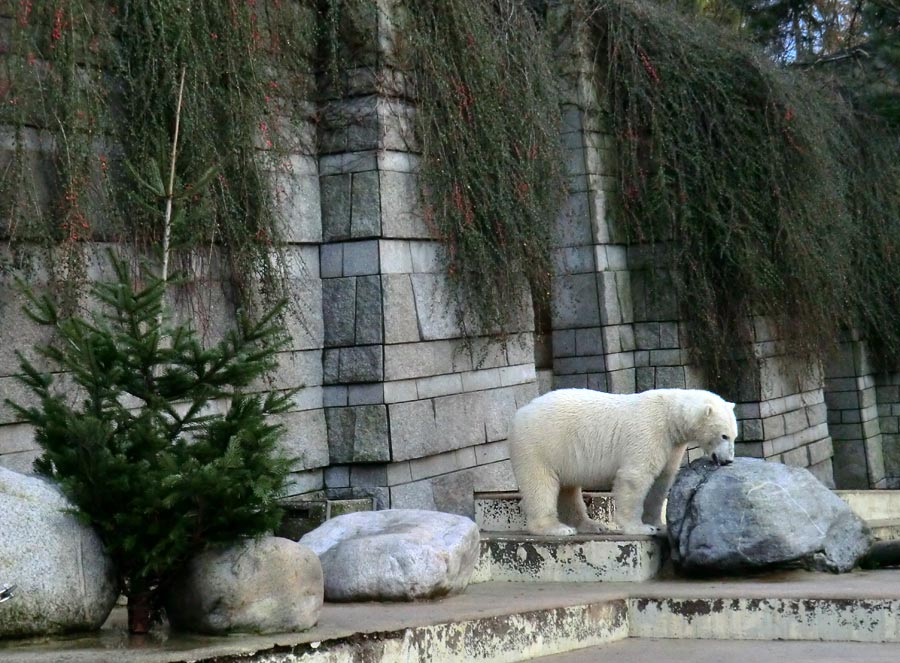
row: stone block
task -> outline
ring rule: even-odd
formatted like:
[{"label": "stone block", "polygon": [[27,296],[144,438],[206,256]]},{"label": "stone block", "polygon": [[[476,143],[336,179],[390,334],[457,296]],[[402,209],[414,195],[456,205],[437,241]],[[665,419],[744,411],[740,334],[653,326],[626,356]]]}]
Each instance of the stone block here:
[{"label": "stone block", "polygon": [[833,471],[835,483],[839,489],[869,489],[865,444],[860,440],[840,440],[834,439]]},{"label": "stone block", "polygon": [[472,391],[477,391],[496,388],[501,386],[500,368],[493,368],[467,372],[460,374],[462,381],[462,390],[467,392]]},{"label": "stone block", "polygon": [[553,328],[558,329],[567,329],[599,326],[601,321],[597,292],[597,277],[592,274],[577,274],[575,275],[558,275],[553,278],[552,285],[552,306]]},{"label": "stone block", "polygon": [[355,345],[356,327],[357,289],[357,279],[352,277],[322,279],[322,286],[323,300],[322,313],[324,325],[324,342],[326,348]]},{"label": "stone block", "polygon": [[463,335],[457,310],[453,302],[446,276],[437,274],[411,274],[410,278],[412,285],[419,327],[423,339],[428,341],[452,338],[457,338]]},{"label": "stone block", "polygon": [[575,330],[575,341],[576,353],[579,356],[590,355],[603,355],[605,347],[607,352],[618,352],[620,348],[618,329],[614,327],[612,328],[595,328],[579,329]]},{"label": "stone block", "polygon": [[340,348],[339,382],[343,383],[358,382],[377,382],[384,379],[383,355],[382,345],[372,345],[368,346],[357,346]]},{"label": "stone block", "polygon": [[669,367],[656,367],[656,388],[686,388],[686,383],[685,372],[684,368],[679,366]]},{"label": "stone block", "polygon": [[419,331],[419,324],[416,309],[416,305],[411,282],[408,274],[386,274],[382,277],[383,293],[383,315],[387,323],[385,331],[385,341],[390,344],[413,342],[420,340]]},{"label": "stone block", "polygon": [[761,419],[745,419],[740,421],[739,420],[740,430],[740,439],[746,442],[756,441],[764,439],[763,424]]},{"label": "stone block", "polygon": [[575,330],[553,330],[552,335],[552,341],[554,357],[571,357],[576,355],[576,335]]},{"label": "stone block", "polygon": [[326,466],[329,462],[328,439],[324,411],[320,409],[309,410],[272,415],[272,421],[283,427],[283,434],[279,443],[279,451],[289,458],[293,459],[292,469],[295,471],[311,469]]},{"label": "stone block", "polygon": [[435,507],[440,511],[465,516],[473,520],[475,516],[474,507],[475,477],[471,472],[462,471],[435,477],[432,481],[432,491]]},{"label": "stone block", "polygon": [[41,450],[30,450],[20,452],[0,454],[0,467],[22,474],[34,474],[34,462],[41,454]]},{"label": "stone block", "polygon": [[474,447],[474,451],[477,464],[481,465],[505,460],[509,458],[509,446],[507,440],[503,440],[495,442],[491,442]]},{"label": "stone block", "polygon": [[611,371],[606,374],[606,385],[604,388],[602,384],[592,384],[591,379],[594,376],[589,376],[589,382],[588,387],[613,393],[634,393],[637,385],[636,369],[632,368]]},{"label": "stone block", "polygon": [[591,246],[593,242],[590,211],[591,204],[589,191],[569,195],[564,202],[562,209],[556,223],[553,241],[555,246],[559,247],[582,246]]},{"label": "stone block", "polygon": [[345,465],[333,465],[324,469],[324,482],[326,488],[342,488],[350,486],[350,467]]},{"label": "stone block", "polygon": [[660,348],[676,348],[680,347],[679,328],[678,323],[672,322],[667,322],[659,324],[660,337]]},{"label": "stone block", "polygon": [[785,425],[784,418],[781,414],[763,419],[763,423],[764,439],[769,440],[773,440],[784,435],[785,433]]},{"label": "stone block", "polygon": [[379,274],[379,244],[377,240],[363,240],[365,241],[348,242],[343,244],[343,275],[348,276],[357,276]]},{"label": "stone block", "polygon": [[355,238],[376,237],[381,234],[381,218],[379,180],[379,175],[377,171],[368,171],[366,172],[352,174],[351,195],[351,236]]},{"label": "stone block", "polygon": [[517,409],[518,404],[514,393],[508,388],[479,393],[484,399],[485,414],[484,421],[484,433],[488,442],[495,442],[507,439],[509,425]]},{"label": "stone block", "polygon": [[789,465],[799,467],[807,467],[809,464],[809,457],[807,447],[801,447],[790,450],[784,453],[782,457],[782,461],[785,465]]},{"label": "stone block", "polygon": [[785,426],[785,430],[787,434],[797,433],[807,427],[808,423],[805,408],[788,412],[784,414]]},{"label": "stone block", "polygon": [[417,379],[416,382],[418,397],[422,399],[459,393],[463,391],[461,374],[448,374]]},{"label": "stone block", "polygon": [[809,455],[810,465],[814,465],[831,459],[833,455],[834,451],[833,443],[830,437],[810,444],[807,447]]},{"label": "stone block", "polygon": [[345,385],[332,385],[323,388],[323,406],[327,408],[345,406],[348,404],[348,387]]},{"label": "stone block", "polygon": [[347,174],[325,176],[320,178],[322,214],[322,236],[324,241],[330,241],[348,239],[351,235],[351,176]]},{"label": "stone block", "polygon": [[594,247],[590,246],[578,246],[574,247],[565,247],[552,250],[551,256],[554,268],[554,273],[560,274],[592,273],[597,271],[595,265]]},{"label": "stone block", "polygon": [[387,466],[383,464],[375,465],[355,465],[351,467],[351,474],[350,478],[351,486],[364,488],[382,486],[387,485]]},{"label": "stone block", "polygon": [[322,244],[320,248],[320,277],[324,279],[334,278],[343,276],[343,243],[331,243],[329,244]]},{"label": "stone block", "polygon": [[300,174],[294,170],[288,172],[276,171],[270,173],[271,188],[273,199],[273,206],[279,226],[282,238],[288,243],[320,242],[322,238],[322,215],[320,195],[320,181],[317,174]]},{"label": "stone block", "polygon": [[377,462],[390,460],[390,454],[388,434],[387,409],[385,405],[367,405],[341,408],[330,408],[326,410],[328,437],[328,445],[331,463]]},{"label": "stone block", "polygon": [[442,449],[436,449],[440,432],[437,428],[435,421],[435,414],[433,400],[418,400],[417,401],[394,403],[388,405],[392,457],[395,461],[421,457],[437,453]]},{"label": "stone block", "polygon": [[502,387],[529,382],[536,380],[536,374],[534,364],[522,364],[522,365],[503,367],[499,369],[501,382]]},{"label": "stone block", "polygon": [[437,510],[432,489],[432,483],[430,479],[404,484],[397,485],[390,488],[390,505],[392,509],[412,509]]},{"label": "stone block", "polygon": [[362,345],[374,344],[383,342],[383,328],[382,277],[378,276],[357,277],[356,290],[355,344]]},{"label": "stone block", "polygon": [[391,463],[387,465],[386,470],[387,485],[392,486],[403,483],[408,483],[412,481],[410,461],[405,461],[397,463]]},{"label": "stone block", "polygon": [[639,323],[634,325],[634,329],[635,345],[637,349],[648,350],[653,350],[661,347],[660,328],[660,323],[653,322],[647,323]]},{"label": "stone block", "polygon": [[319,469],[297,472],[295,472],[289,475],[284,495],[286,497],[294,496],[321,490],[324,488],[323,470]]},{"label": "stone block", "polygon": [[510,461],[502,461],[478,466],[469,470],[473,478],[473,488],[475,492],[490,492],[513,491],[518,490]]},{"label": "stone block", "polygon": [[449,452],[423,458],[415,459],[409,461],[410,474],[414,481],[452,472],[460,469],[455,452]]},{"label": "stone block", "polygon": [[386,238],[419,239],[432,239],[432,233],[425,223],[421,210],[421,204],[418,180],[418,176],[414,173],[407,172],[379,171],[381,191],[381,205],[382,235]]},{"label": "stone block", "polygon": [[638,367],[636,370],[636,391],[641,392],[655,388],[656,382],[656,369],[651,367]]},{"label": "stone block", "polygon": [[445,273],[447,268],[446,263],[447,258],[445,248],[442,243],[433,241],[412,241],[409,243],[412,262],[413,272],[420,273]]},{"label": "stone block", "polygon": [[388,345],[384,347],[385,380],[400,380],[473,370],[471,355],[466,352],[463,344],[457,341],[444,340],[440,341]]},{"label": "stone block", "polygon": [[23,452],[31,452],[39,448],[34,438],[34,430],[29,424],[12,424],[0,426],[0,455],[13,454]]},{"label": "stone block", "polygon": [[384,402],[384,383],[371,383],[369,384],[353,384],[348,386],[348,404],[352,406],[379,404]]},{"label": "stone block", "polygon": [[384,402],[390,403],[414,400],[418,400],[418,393],[415,379],[404,380],[385,382],[383,386],[384,390]]},{"label": "stone block", "polygon": [[403,240],[381,240],[379,244],[380,264],[380,270],[382,274],[407,274],[413,272],[413,266],[410,248],[411,242]]}]

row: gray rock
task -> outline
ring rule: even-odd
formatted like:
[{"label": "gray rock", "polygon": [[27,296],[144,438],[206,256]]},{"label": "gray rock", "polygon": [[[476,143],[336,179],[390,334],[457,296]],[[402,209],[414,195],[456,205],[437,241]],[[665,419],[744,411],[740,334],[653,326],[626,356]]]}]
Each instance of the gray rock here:
[{"label": "gray rock", "polygon": [[673,560],[686,570],[731,572],[740,570],[799,563],[811,569],[848,572],[870,547],[871,537],[865,523],[851,511],[848,505],[822,484],[806,469],[750,458],[737,458],[732,465],[720,467],[705,459],[697,460],[679,473],[668,497],[667,522]]},{"label": "gray rock", "polygon": [[323,602],[323,577],[320,561],[310,549],[285,538],[266,537],[258,540],[249,540],[224,550],[206,552],[194,558],[181,578],[176,581],[165,602],[166,612],[172,626],[179,629],[215,634],[235,632],[269,633],[303,631],[317,623]]},{"label": "gray rock", "polygon": [[390,600],[409,600],[438,597],[463,591],[471,578],[479,555],[479,534],[477,525],[467,517],[432,511],[398,509],[374,512],[349,514],[332,519],[303,537],[300,542],[312,548],[320,557],[325,575],[325,597],[333,601]]},{"label": "gray rock", "polygon": [[0,584],[17,585],[14,598],[0,605],[0,637],[22,637],[98,629],[106,619],[113,607],[118,594],[114,569],[96,533],[65,511],[73,508],[54,485],[41,479],[0,468]]}]

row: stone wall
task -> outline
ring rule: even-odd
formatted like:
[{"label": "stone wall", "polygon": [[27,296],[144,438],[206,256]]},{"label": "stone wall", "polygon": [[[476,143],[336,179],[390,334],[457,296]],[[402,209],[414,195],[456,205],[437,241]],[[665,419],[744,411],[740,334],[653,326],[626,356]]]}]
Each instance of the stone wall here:
[{"label": "stone wall", "polygon": [[[515,410],[551,385],[538,386],[533,314],[529,298],[522,292],[522,312],[506,345],[487,337],[465,339],[457,320],[438,242],[423,218],[419,201],[417,148],[412,129],[416,102],[395,62],[394,0],[381,0],[349,18],[356,43],[366,45],[348,61],[337,84],[330,80],[320,82],[321,97],[298,132],[307,136],[289,160],[272,166],[273,195],[284,214],[290,284],[296,305],[289,322],[294,344],[280,358],[275,388],[300,387],[293,410],[285,415],[287,452],[298,458],[290,493],[313,499],[373,498],[377,507],[417,507],[473,515],[473,493],[515,490],[506,441],[508,424]],[[690,364],[686,332],[659,256],[667,247],[627,245],[617,217],[614,139],[603,124],[593,57],[585,32],[574,28],[568,2],[549,3],[547,26],[556,41],[561,80],[562,141],[569,184],[565,209],[556,221],[551,321],[552,386],[589,388],[621,393],[668,387],[703,388],[709,386],[701,370]],[[737,453],[808,467],[827,485],[885,487],[900,484],[900,377],[873,375],[860,340],[850,340],[824,365],[801,366],[784,352],[769,320],[754,320],[752,365],[734,398],[741,431]],[[12,376],[19,370],[13,352],[46,338],[19,313],[20,298],[7,282],[0,284],[0,396],[23,398]],[[26,471],[36,453],[30,432],[0,403],[0,465]],[[221,288],[207,288],[198,321],[208,321],[212,336],[228,322]]]}]

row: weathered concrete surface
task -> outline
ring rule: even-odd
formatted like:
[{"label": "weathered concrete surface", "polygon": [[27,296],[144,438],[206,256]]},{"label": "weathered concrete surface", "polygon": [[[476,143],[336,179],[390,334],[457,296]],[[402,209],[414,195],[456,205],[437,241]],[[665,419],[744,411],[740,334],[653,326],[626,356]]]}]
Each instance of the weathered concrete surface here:
[{"label": "weathered concrete surface", "polygon": [[[220,638],[172,636],[160,631],[149,638],[129,641],[124,632],[124,613],[119,609],[99,636],[46,643],[0,642],[0,663],[179,663],[185,661],[228,663],[291,663],[298,661],[341,663],[363,660],[373,663],[390,663],[408,654],[411,660],[446,661],[513,661],[587,646],[628,636],[640,637],[653,627],[641,621],[649,610],[639,611],[634,604],[649,599],[647,605],[675,601],[684,608],[681,615],[669,616],[664,623],[678,627],[683,634],[698,633],[704,622],[702,605],[728,613],[735,599],[738,610],[707,633],[725,647],[734,639],[751,599],[757,599],[758,626],[771,628],[768,639],[779,637],[786,614],[777,612],[779,605],[803,607],[804,602],[840,607],[846,620],[844,624],[817,623],[813,618],[804,629],[787,629],[788,635],[799,638],[899,642],[897,611],[900,607],[900,570],[833,575],[798,571],[739,579],[715,580],[655,580],[644,583],[487,583],[469,586],[465,594],[427,603],[372,604],[325,604],[318,625],[301,634]],[[854,629],[854,624],[881,621],[878,629]],[[893,603],[893,613],[871,608]],[[757,651],[765,651],[766,641],[756,641]],[[855,660],[838,657],[819,658],[819,663],[826,660]],[[829,643],[840,653],[843,643]],[[623,608],[627,604],[626,622],[622,622]],[[682,645],[672,639],[673,652]],[[774,660],[762,655],[756,660]]]},{"label": "weathered concrete surface", "polygon": [[[475,506],[476,521],[482,531],[494,532],[525,531],[526,527],[525,517],[520,507],[520,495],[516,493],[491,493],[493,494],[476,495]],[[615,527],[614,519],[615,509],[612,494],[607,492],[587,492],[583,494],[589,516],[604,525]]]},{"label": "weathered concrete surface", "polygon": [[763,661],[789,661],[793,663],[834,663],[838,662],[895,663],[898,655],[896,644],[832,642],[769,642],[730,640],[683,640],[636,638],[629,638],[624,640],[565,653],[533,659],[536,663],[631,663],[638,661],[664,661],[668,663],[756,663]]},{"label": "weathered concrete surface", "polygon": [[640,582],[656,577],[668,545],[663,539],[648,536],[604,535],[579,535],[565,538],[536,536],[522,533],[491,533],[482,535],[481,558],[478,569],[477,581],[546,582]]}]

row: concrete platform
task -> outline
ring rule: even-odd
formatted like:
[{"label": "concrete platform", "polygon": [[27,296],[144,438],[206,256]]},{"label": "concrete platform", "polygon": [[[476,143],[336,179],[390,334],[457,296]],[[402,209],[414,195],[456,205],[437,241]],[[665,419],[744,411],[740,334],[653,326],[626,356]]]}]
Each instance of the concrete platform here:
[{"label": "concrete platform", "polygon": [[[303,661],[325,663],[419,661],[458,663],[473,661],[507,663],[625,640],[626,636],[680,638],[685,642],[668,641],[675,652],[702,643],[692,637],[721,640],[752,639],[757,652],[770,645],[765,640],[834,641],[834,651],[843,651],[844,642],[900,643],[900,570],[856,572],[839,576],[798,571],[739,579],[691,580],[653,580],[642,583],[519,583],[491,582],[470,586],[463,595],[432,602],[405,604],[328,604],[317,626],[306,633],[277,636],[235,636],[223,638],[171,635],[163,629],[144,639],[129,639],[124,632],[121,610],[99,635],[45,643],[0,642],[0,662],[118,663],[233,662],[275,663]],[[637,645],[623,641],[622,651]],[[616,660],[599,658],[574,660]]]},{"label": "concrete platform", "polygon": [[[525,530],[525,518],[519,506],[520,496],[514,491],[504,493],[480,493],[475,495],[475,520],[481,530],[491,532],[517,532]],[[589,516],[604,525],[612,527],[615,510],[614,500],[610,492],[586,492],[583,493]]]},{"label": "concrete platform", "polygon": [[624,640],[571,652],[532,659],[536,663],[640,663],[654,661],[665,663],[753,663],[777,661],[796,663],[896,663],[899,653],[897,644],[830,642],[757,642],[733,640],[669,640],[629,638]]}]

